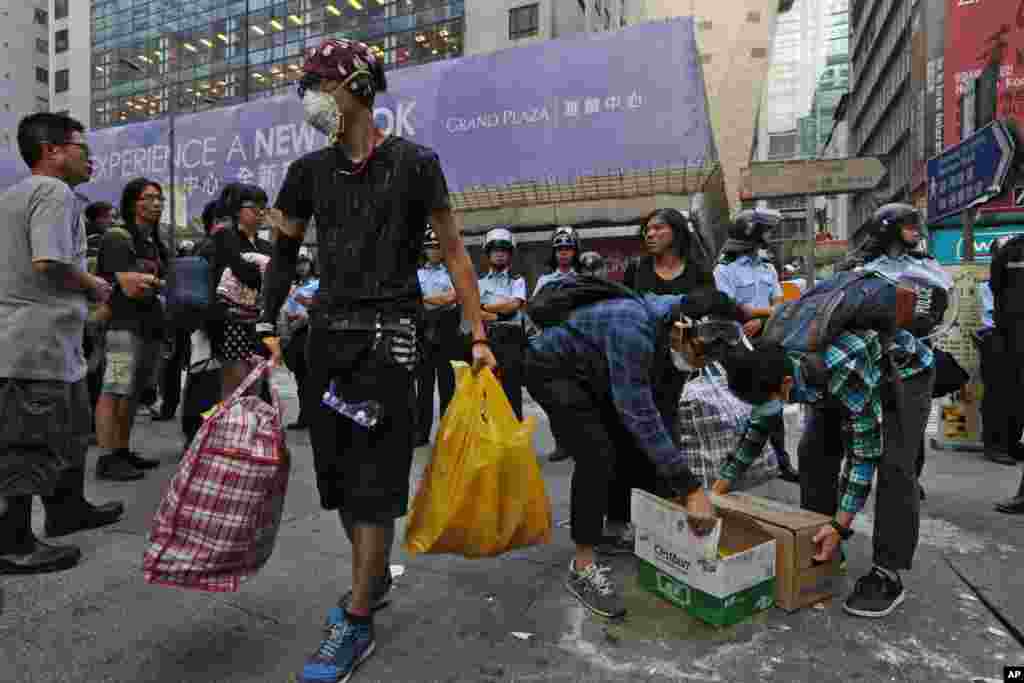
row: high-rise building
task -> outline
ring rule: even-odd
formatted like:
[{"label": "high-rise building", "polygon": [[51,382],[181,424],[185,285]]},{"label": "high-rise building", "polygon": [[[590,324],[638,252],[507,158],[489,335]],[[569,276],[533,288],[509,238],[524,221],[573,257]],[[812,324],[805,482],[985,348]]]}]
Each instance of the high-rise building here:
[{"label": "high-rise building", "polygon": [[478,0],[469,2],[466,8],[466,54],[481,54],[521,45],[526,42],[553,39],[583,32],[616,30],[628,24],[632,4],[639,0],[507,0]]},{"label": "high-rise building", "polygon": [[48,0],[0,0],[0,149],[16,151],[16,133],[18,120],[27,113],[50,110],[50,83],[52,79],[50,68],[50,13]]},{"label": "high-rise building", "polygon": [[68,113],[88,127],[92,124],[91,86],[91,6],[82,0],[49,0],[50,85],[49,99],[51,111]]},{"label": "high-rise building", "polygon": [[851,226],[859,226],[868,218],[881,200],[909,199],[913,164],[913,138],[911,134],[915,95],[909,87],[912,61],[910,33],[913,8],[911,2],[894,2],[890,0],[859,0],[851,6],[851,92],[847,116],[850,128],[850,156],[888,156],[889,187],[886,191],[860,193],[853,198],[850,218]]},{"label": "high-rise building", "polygon": [[93,0],[92,79],[93,127],[116,125],[165,115],[170,111],[193,112],[282,93],[298,79],[305,51],[327,37],[358,39],[372,46],[388,70],[461,55],[464,49],[464,0]]},{"label": "high-rise building", "polygon": [[631,23],[678,16],[693,16],[697,30],[697,37],[718,158],[724,172],[725,193],[732,209],[738,208],[740,195],[740,172],[751,160],[756,138],[758,115],[769,72],[772,43],[780,22],[794,6],[794,0],[633,0],[632,6],[627,8],[627,21]]}]

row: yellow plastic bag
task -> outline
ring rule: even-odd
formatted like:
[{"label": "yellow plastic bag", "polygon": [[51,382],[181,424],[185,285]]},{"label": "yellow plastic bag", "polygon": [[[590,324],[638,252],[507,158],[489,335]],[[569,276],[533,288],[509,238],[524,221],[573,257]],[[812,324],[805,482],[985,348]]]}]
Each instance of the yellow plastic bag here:
[{"label": "yellow plastic bag", "polygon": [[553,515],[542,475],[532,444],[537,419],[529,416],[522,424],[517,420],[500,384],[488,368],[474,376],[464,364],[456,364],[457,386],[455,394],[442,420],[432,455],[413,502],[404,546],[409,553],[452,553],[471,558],[495,556],[516,548],[550,542]]}]

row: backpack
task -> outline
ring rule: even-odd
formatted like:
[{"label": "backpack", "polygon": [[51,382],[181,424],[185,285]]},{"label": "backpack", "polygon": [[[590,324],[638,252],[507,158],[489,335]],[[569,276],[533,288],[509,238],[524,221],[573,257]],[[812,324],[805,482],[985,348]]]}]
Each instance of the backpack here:
[{"label": "backpack", "polygon": [[196,330],[209,318],[213,301],[210,290],[210,265],[206,258],[199,256],[173,258],[169,265],[169,287],[166,304],[167,320],[169,327],[189,332]]},{"label": "backpack", "polygon": [[886,335],[913,326],[918,293],[913,289],[902,286],[879,274],[864,271],[842,272],[818,284],[797,300],[780,304],[765,324],[761,339],[765,342],[776,344],[787,350],[806,352],[823,351],[842,331],[854,329],[874,330]]},{"label": "backpack", "polygon": [[610,299],[627,298],[640,299],[638,294],[626,286],[616,282],[590,275],[579,275],[575,277],[562,278],[548,283],[537,292],[526,307],[526,316],[537,326],[542,329],[555,326],[565,322],[576,309]]}]

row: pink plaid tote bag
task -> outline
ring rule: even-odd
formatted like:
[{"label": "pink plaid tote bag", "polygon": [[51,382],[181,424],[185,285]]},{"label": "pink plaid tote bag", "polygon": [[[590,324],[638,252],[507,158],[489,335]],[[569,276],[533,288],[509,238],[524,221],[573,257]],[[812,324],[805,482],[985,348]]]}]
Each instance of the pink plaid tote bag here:
[{"label": "pink plaid tote bag", "polygon": [[233,394],[206,420],[188,449],[175,476],[171,480],[155,516],[142,567],[146,582],[216,592],[237,592],[240,583],[252,577],[269,560],[280,527],[291,462],[283,438],[279,397],[273,393],[274,406],[246,392],[269,372],[269,363],[261,362]]}]

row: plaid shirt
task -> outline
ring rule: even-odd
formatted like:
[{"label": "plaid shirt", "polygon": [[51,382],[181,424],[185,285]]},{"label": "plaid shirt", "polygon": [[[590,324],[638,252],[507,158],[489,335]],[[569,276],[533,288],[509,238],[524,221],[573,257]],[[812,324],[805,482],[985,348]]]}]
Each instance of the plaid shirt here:
[{"label": "plaid shirt", "polygon": [[781,429],[783,421],[783,405],[781,401],[773,400],[766,403],[756,406],[752,410],[741,440],[737,450],[733,453],[722,463],[719,474],[720,478],[733,482],[739,479],[744,472],[760,457],[771,434]]},{"label": "plaid shirt", "polygon": [[[841,427],[846,454],[840,480],[840,510],[856,514],[862,509],[870,493],[876,467],[883,455],[882,424],[883,353],[879,334],[873,331],[842,332],[824,352],[825,366],[829,374],[827,393],[845,408]],[[902,378],[907,379],[934,366],[934,356],[931,349],[908,332],[900,330],[894,335],[889,348],[890,355]],[[800,367],[802,354],[790,354],[797,368],[791,401],[813,403],[824,399],[822,391],[803,382]]]},{"label": "plaid shirt", "polygon": [[673,480],[676,490],[689,491],[695,480],[673,440],[655,402],[652,387],[652,375],[659,333],[667,322],[671,307],[685,297],[679,296],[664,296],[643,294],[643,302],[628,298],[607,300],[577,309],[564,324],[548,328],[530,340],[530,354],[545,366],[566,368],[570,372],[581,371],[596,382],[607,382],[613,403],[624,425],[634,437],[637,444],[649,457],[662,477]]},{"label": "plaid shirt", "polygon": [[[824,362],[829,375],[827,394],[839,402],[844,409],[841,427],[846,454],[840,481],[840,510],[856,514],[862,509],[870,493],[876,467],[883,455],[882,424],[883,415],[882,402],[883,356],[879,334],[873,330],[841,333],[824,352]],[[777,429],[782,418],[781,406],[774,401],[755,408],[737,451],[722,464],[720,477],[733,483],[759,457],[770,434]],[[889,348],[890,356],[904,380],[932,367],[935,359],[932,350],[908,332],[901,330],[894,335]],[[806,383],[802,368],[803,354],[790,353],[794,368],[794,384],[789,400],[800,403],[815,403],[825,398],[825,393],[819,388]]]}]

